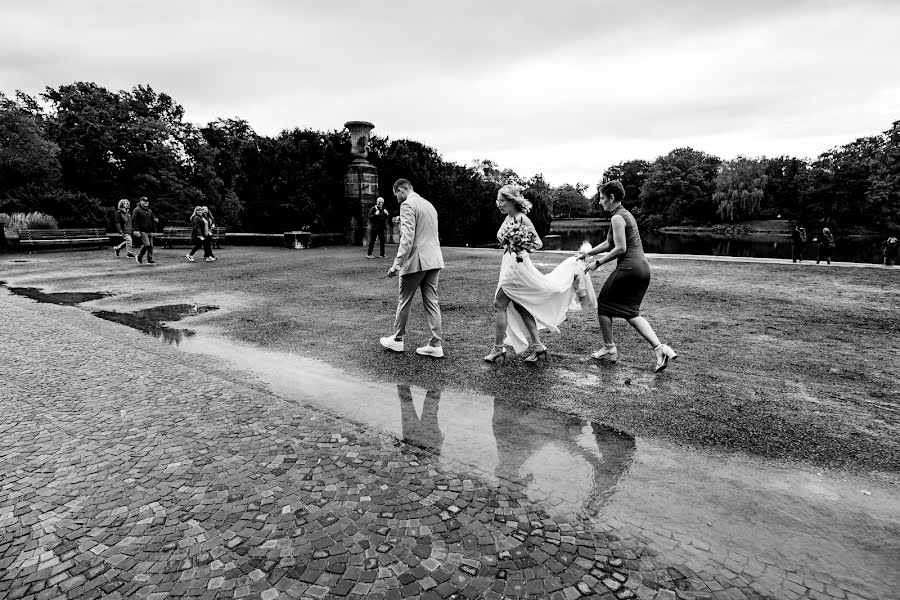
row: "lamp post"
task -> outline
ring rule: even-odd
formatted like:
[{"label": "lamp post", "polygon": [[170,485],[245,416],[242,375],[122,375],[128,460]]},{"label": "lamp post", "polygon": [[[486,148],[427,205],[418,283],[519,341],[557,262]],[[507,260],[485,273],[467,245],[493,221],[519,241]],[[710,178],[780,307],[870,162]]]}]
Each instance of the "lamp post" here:
[{"label": "lamp post", "polygon": [[348,243],[355,245],[366,245],[371,234],[368,214],[378,195],[378,176],[377,169],[367,160],[368,150],[368,145],[373,124],[365,121],[350,121],[344,124],[350,134],[352,159],[344,176],[345,199],[350,207],[350,221],[348,227]]}]

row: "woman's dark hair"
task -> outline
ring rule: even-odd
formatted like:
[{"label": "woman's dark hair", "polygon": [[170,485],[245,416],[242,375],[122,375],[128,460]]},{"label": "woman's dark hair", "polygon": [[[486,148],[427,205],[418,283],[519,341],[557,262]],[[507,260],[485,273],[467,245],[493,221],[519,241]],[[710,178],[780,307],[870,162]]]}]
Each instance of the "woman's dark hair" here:
[{"label": "woman's dark hair", "polygon": [[612,196],[615,201],[623,202],[625,197],[625,192],[624,187],[619,180],[615,180],[603,184],[600,189],[601,194],[608,196]]}]

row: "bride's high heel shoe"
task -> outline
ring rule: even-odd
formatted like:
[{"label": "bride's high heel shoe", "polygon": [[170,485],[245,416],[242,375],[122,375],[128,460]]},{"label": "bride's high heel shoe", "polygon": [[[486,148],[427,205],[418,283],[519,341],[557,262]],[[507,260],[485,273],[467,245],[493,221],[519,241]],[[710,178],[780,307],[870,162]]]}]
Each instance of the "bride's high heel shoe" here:
[{"label": "bride's high heel shoe", "polygon": [[603,348],[591,354],[591,357],[596,360],[605,360],[612,363],[616,363],[618,359],[618,352],[615,344],[607,345],[605,344]]},{"label": "bride's high heel shoe", "polygon": [[533,363],[538,363],[539,358],[543,356],[545,360],[548,359],[548,355],[547,348],[542,344],[532,344],[529,349],[531,353],[524,360],[524,362]]},{"label": "bride's high heel shoe", "polygon": [[505,360],[507,352],[507,348],[503,345],[497,345],[495,344],[489,354],[483,357],[484,361],[488,362],[493,363],[502,358]]},{"label": "bride's high heel shoe", "polygon": [[670,360],[674,360],[678,357],[677,353],[670,347],[664,344],[661,344],[654,348],[657,360],[655,372],[658,373],[666,369]]}]

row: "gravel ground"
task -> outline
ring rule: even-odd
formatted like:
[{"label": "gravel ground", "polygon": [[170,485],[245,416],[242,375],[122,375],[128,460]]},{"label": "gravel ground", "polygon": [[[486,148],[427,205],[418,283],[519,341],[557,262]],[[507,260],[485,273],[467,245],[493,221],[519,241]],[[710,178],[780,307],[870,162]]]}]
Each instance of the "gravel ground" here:
[{"label": "gravel ground", "polygon": [[[204,316],[227,336],[270,348],[312,356],[377,379],[427,387],[439,383],[560,410],[629,430],[639,436],[663,437],[683,444],[742,451],[762,457],[804,461],[820,467],[847,469],[896,482],[900,464],[900,320],[900,270],[733,263],[656,259],[652,262],[653,278],[643,309],[661,337],[681,354],[678,362],[663,374],[654,376],[652,351],[624,322],[615,324],[621,356],[618,366],[597,365],[587,357],[599,345],[599,329],[594,314],[576,314],[545,340],[551,352],[550,362],[533,367],[514,359],[503,365],[487,365],[480,360],[491,344],[493,315],[491,305],[500,255],[482,250],[445,249],[447,268],[442,275],[441,298],[448,358],[441,361],[385,354],[376,340],[391,331],[397,283],[384,277],[390,261],[367,260],[359,249],[339,248],[293,251],[271,248],[224,248],[217,263],[186,263],[178,250],[157,250],[158,267],[146,267],[96,251],[9,255],[0,260],[0,280],[58,291],[109,291],[118,297],[99,301],[98,306],[150,306],[184,301],[220,305],[224,310]],[[410,345],[427,340],[424,315],[417,298],[408,337]],[[539,253],[534,260],[547,271],[565,256]],[[608,273],[608,266],[594,276],[598,289]]]}]

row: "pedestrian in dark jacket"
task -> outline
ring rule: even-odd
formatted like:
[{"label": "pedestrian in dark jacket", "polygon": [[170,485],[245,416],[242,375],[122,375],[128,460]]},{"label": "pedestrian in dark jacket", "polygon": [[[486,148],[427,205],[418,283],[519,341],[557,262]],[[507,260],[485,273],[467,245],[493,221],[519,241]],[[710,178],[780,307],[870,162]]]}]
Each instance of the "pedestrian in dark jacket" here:
[{"label": "pedestrian in dark jacket", "polygon": [[804,256],[805,248],[807,241],[807,234],[805,229],[802,225],[797,224],[792,233],[792,257],[794,263],[802,262]]},{"label": "pedestrian in dark jacket", "polygon": [[121,199],[118,204],[117,210],[115,216],[115,223],[117,232],[122,236],[123,240],[119,245],[114,248],[116,256],[120,256],[120,252],[123,248],[127,248],[127,257],[131,259],[135,257],[132,251],[133,244],[132,237],[133,230],[132,221],[132,216],[130,210],[130,202],[126,199]]},{"label": "pedestrian in dark jacket", "polygon": [[896,236],[892,236],[882,243],[883,262],[884,266],[894,266],[900,250],[900,241]]},{"label": "pedestrian in dark jacket", "polygon": [[835,244],[834,237],[829,228],[823,228],[821,238],[818,238],[818,252],[816,264],[819,264],[822,259],[825,259],[829,265],[831,264],[832,254]]},{"label": "pedestrian in dark jacket", "polygon": [[385,243],[386,227],[389,220],[389,216],[388,212],[384,207],[384,199],[378,196],[375,206],[369,211],[370,233],[370,238],[367,255],[367,258],[373,258],[372,254],[375,244],[376,238],[380,239],[380,257],[385,258]]},{"label": "pedestrian in dark jacket", "polygon": [[153,235],[156,231],[156,219],[152,211],[149,207],[149,200],[145,197],[140,197],[138,206],[134,211],[132,217],[133,235],[139,238],[141,242],[141,247],[139,253],[135,258],[138,263],[143,264],[143,258],[146,253],[147,259],[147,264],[155,264],[153,257]]}]

